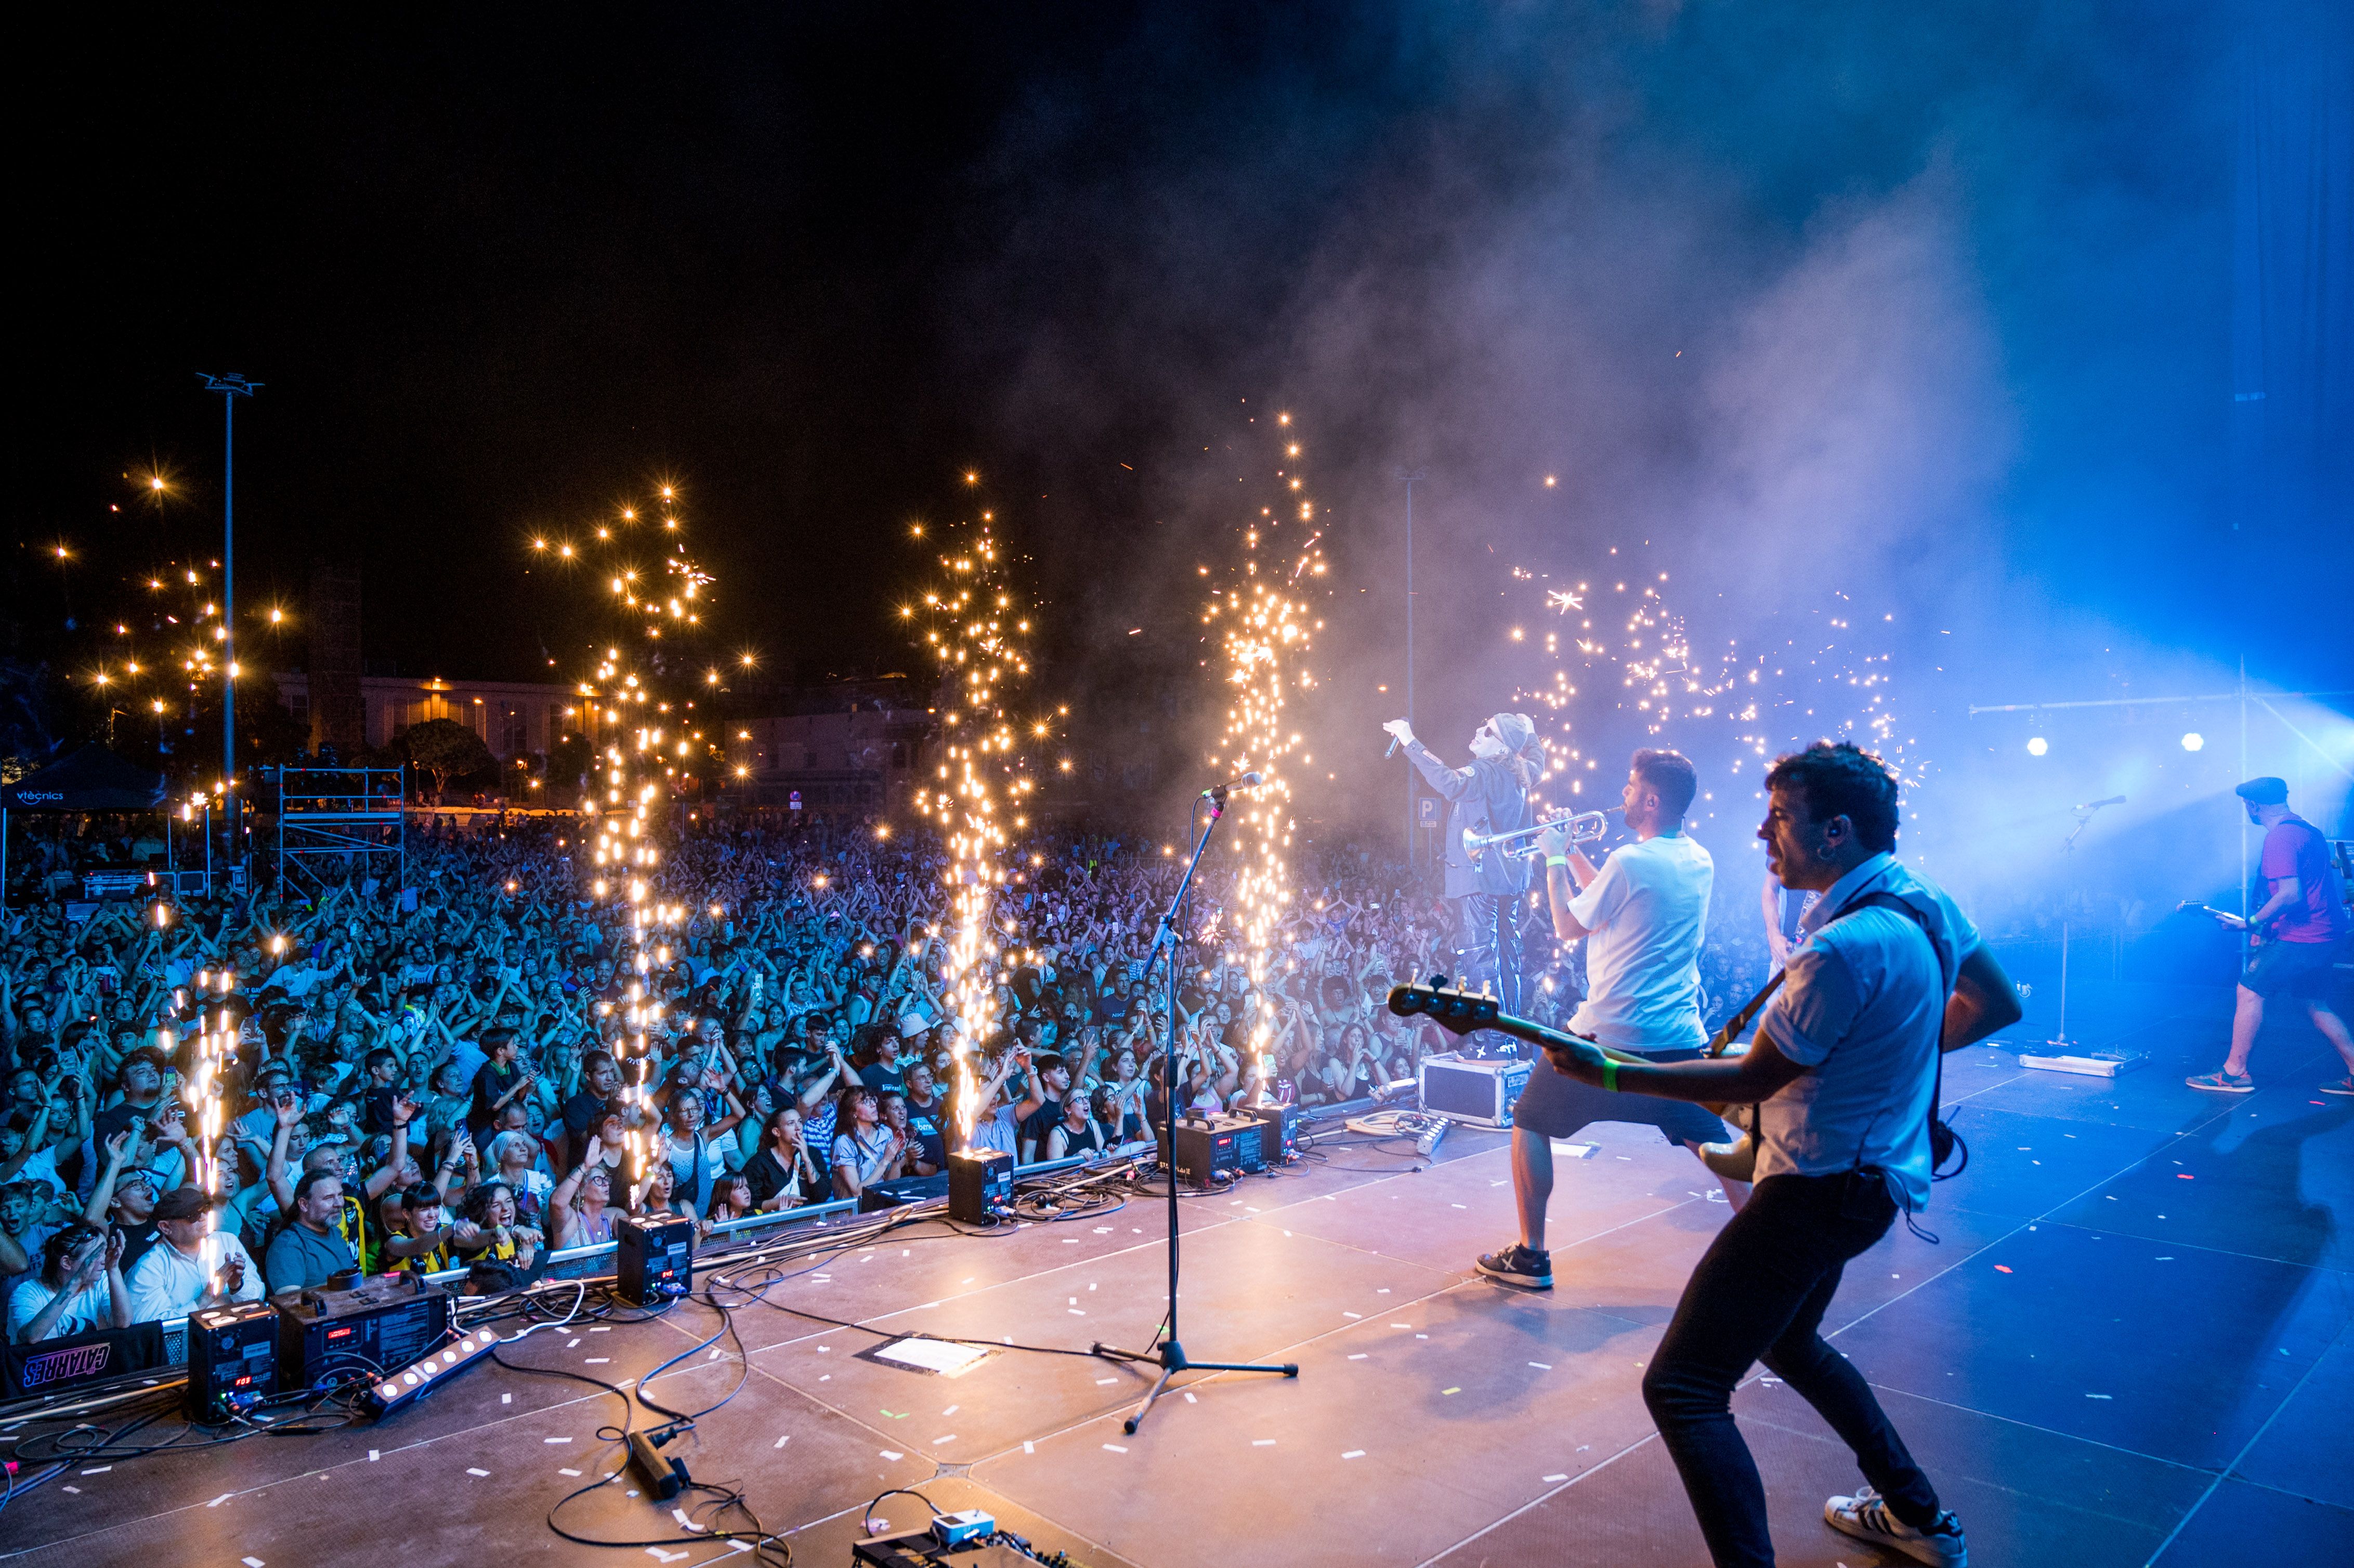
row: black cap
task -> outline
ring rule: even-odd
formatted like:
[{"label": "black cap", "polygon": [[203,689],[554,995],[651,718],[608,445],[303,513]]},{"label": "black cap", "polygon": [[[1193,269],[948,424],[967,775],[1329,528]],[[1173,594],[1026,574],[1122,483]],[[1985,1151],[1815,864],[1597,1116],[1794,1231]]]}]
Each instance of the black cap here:
[{"label": "black cap", "polygon": [[2235,793],[2250,803],[2255,805],[2285,805],[2288,798],[2288,789],[2285,780],[2276,777],[2265,776],[2250,779],[2235,788]]},{"label": "black cap", "polygon": [[182,1185],[163,1195],[154,1205],[150,1217],[156,1221],[183,1221],[196,1219],[214,1206],[212,1199],[198,1188]]}]

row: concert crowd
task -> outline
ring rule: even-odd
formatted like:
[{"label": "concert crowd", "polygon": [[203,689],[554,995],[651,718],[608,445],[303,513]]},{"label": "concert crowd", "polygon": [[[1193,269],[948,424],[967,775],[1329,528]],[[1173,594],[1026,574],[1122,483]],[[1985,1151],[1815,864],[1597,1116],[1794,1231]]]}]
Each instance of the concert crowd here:
[{"label": "concert crowd", "polygon": [[[662,1010],[642,1056],[629,1048],[629,973],[611,907],[585,900],[570,829],[533,823],[412,832],[403,878],[351,869],[307,894],[83,904],[72,870],[108,849],[83,829],[36,839],[12,867],[0,970],[0,1295],[12,1343],[183,1316],[193,1308],[324,1283],[348,1271],[468,1269],[472,1288],[499,1289],[534,1278],[556,1250],[611,1239],[618,1215],[672,1212],[710,1226],[938,1171],[960,1136],[952,1116],[955,1024],[943,983],[948,863],[936,843],[831,826],[690,822],[654,891],[685,910],[648,983]],[[1150,1137],[1167,991],[1145,963],[1180,864],[1161,844],[1065,834],[1020,845],[1001,906],[1005,966],[970,1061],[980,1105],[968,1141],[1031,1161],[1112,1149]],[[1272,1096],[1314,1106],[1364,1098],[1456,1042],[1382,1005],[1392,983],[1447,971],[1452,960],[1446,906],[1353,845],[1306,856],[1276,957],[1257,981],[1224,941],[1230,867],[1213,851],[1189,909],[1193,937],[1176,995],[1179,1103],[1204,1110]],[[197,1118],[183,1091],[199,1010],[228,1007],[240,1040],[222,1103],[221,1194],[210,1201],[192,1183]],[[1701,969],[1712,1023],[1766,970],[1766,945],[1755,912],[1718,908]],[[1527,900],[1528,1012],[1559,1023],[1580,994],[1576,944],[1556,944],[1535,898]],[[1249,1045],[1265,1023],[1266,1063]]]}]

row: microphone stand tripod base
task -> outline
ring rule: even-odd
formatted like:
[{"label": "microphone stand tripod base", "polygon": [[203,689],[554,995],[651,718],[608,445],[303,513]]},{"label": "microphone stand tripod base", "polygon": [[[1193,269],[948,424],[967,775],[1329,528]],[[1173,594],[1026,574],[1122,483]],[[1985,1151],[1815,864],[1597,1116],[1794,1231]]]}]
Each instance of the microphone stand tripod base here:
[{"label": "microphone stand tripod base", "polygon": [[1160,1366],[1161,1372],[1139,1406],[1124,1422],[1123,1433],[1133,1436],[1175,1375],[1182,1372],[1278,1373],[1296,1379],[1299,1371],[1298,1363],[1266,1364],[1200,1362],[1191,1361],[1178,1340],[1166,1340],[1153,1352],[1140,1352],[1097,1343],[1090,1346],[1092,1354],[1119,1361]]}]

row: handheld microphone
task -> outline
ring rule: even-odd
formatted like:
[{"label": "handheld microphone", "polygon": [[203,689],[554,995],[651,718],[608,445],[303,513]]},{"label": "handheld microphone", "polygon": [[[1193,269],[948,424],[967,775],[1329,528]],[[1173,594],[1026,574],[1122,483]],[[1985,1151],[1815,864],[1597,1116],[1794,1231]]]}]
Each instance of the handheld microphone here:
[{"label": "handheld microphone", "polygon": [[1265,781],[1260,771],[1253,770],[1203,790],[1200,799],[1219,799],[1231,789],[1257,787]]},{"label": "handheld microphone", "polygon": [[1396,735],[1392,735],[1390,743],[1384,755],[1384,760],[1394,755],[1400,742]]}]

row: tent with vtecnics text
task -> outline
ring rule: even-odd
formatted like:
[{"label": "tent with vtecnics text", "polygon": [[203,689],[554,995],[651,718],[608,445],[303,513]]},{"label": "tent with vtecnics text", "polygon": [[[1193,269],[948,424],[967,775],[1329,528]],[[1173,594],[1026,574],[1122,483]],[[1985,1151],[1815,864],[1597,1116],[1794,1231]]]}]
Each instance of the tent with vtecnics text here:
[{"label": "tent with vtecnics text", "polygon": [[74,811],[154,810],[164,806],[167,789],[163,774],[142,769],[94,742],[5,788],[0,788],[0,810]]}]

